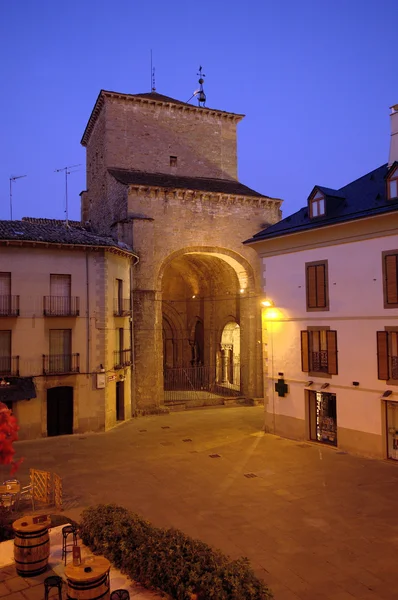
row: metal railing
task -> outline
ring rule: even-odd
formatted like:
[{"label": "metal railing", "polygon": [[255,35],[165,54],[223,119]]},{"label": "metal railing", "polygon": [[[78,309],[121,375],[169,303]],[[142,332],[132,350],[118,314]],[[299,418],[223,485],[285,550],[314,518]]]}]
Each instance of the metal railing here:
[{"label": "metal railing", "polygon": [[187,367],[165,368],[164,375],[165,403],[185,400],[208,399],[214,399],[220,396],[227,397],[236,397],[241,395],[240,385],[229,383],[223,383],[216,378],[216,367],[212,366],[193,366]]},{"label": "metal railing", "polygon": [[46,355],[43,355],[43,374],[57,374],[80,373],[80,356],[78,352],[74,354]]},{"label": "metal railing", "polygon": [[123,349],[125,350],[120,350],[114,351],[114,367],[115,369],[119,369],[128,366],[130,366],[132,362],[132,350],[130,349]]},{"label": "metal railing", "polygon": [[0,317],[19,316],[19,295],[0,295]]},{"label": "metal railing", "polygon": [[64,296],[43,296],[43,312],[44,316],[79,316],[80,304],[80,297]]},{"label": "metal railing", "polygon": [[19,376],[19,356],[0,356],[0,376]]},{"label": "metal railing", "polygon": [[311,360],[310,371],[315,372],[323,372],[328,373],[328,351],[321,351],[319,352],[311,352]]},{"label": "metal railing", "polygon": [[114,301],[114,316],[130,316],[131,314],[131,305],[130,300],[128,297],[127,299],[121,298],[115,298]]}]

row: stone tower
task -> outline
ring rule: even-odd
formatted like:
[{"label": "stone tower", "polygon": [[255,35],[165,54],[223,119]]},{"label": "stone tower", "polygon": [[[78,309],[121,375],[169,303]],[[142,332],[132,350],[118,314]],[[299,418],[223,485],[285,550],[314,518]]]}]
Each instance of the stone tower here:
[{"label": "stone tower", "polygon": [[147,410],[164,403],[171,391],[190,388],[212,391],[212,396],[228,388],[234,393],[252,397],[263,397],[260,308],[261,294],[259,260],[255,251],[241,243],[260,229],[279,220],[281,201],[264,196],[238,182],[236,128],[243,115],[191,105],[153,92],[134,96],[101,90],[81,140],[87,151],[87,190],[82,193],[82,221],[89,221],[96,231],[109,234],[131,245],[140,258],[133,277],[134,315],[135,388],[134,401],[136,410]]}]

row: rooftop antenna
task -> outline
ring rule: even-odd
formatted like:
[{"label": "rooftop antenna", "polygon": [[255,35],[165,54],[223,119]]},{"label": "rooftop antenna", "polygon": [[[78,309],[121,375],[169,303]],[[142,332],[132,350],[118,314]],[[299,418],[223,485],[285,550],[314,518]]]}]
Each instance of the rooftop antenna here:
[{"label": "rooftop antenna", "polygon": [[152,48],[151,50],[151,92],[156,92],[155,77],[155,68],[153,67],[152,52]]},{"label": "rooftop antenna", "polygon": [[10,219],[11,221],[13,217],[12,214],[12,186],[14,182],[18,179],[23,178],[28,176],[26,175],[22,175],[20,176],[11,176],[9,179],[9,189],[10,209]]},{"label": "rooftop antenna", "polygon": [[188,104],[193,97],[197,97],[198,101],[198,105],[201,107],[205,107],[206,101],[206,96],[203,87],[204,80],[205,74],[202,73],[202,66],[200,66],[197,75],[199,75],[199,79],[198,82],[200,86],[187,101]]},{"label": "rooftop antenna", "polygon": [[76,171],[72,171],[69,169],[74,169],[77,167],[81,166],[81,164],[77,164],[75,165],[67,166],[62,168],[56,169],[54,172],[58,173],[64,171],[65,173],[65,213],[66,217],[65,218],[65,223],[67,227],[68,225],[68,177],[71,173],[78,172],[75,170]]}]

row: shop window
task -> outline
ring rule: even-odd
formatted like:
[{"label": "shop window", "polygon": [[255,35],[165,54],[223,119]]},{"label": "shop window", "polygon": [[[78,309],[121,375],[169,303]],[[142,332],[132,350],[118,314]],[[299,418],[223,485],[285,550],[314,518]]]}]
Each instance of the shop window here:
[{"label": "shop window", "polygon": [[330,445],[337,446],[337,421],[336,398],[335,394],[310,391],[309,396],[310,435],[311,440]]},{"label": "shop window", "polygon": [[312,311],[329,310],[328,285],[328,264],[326,260],[308,263],[306,263],[306,291],[307,311]]},{"label": "shop window", "polygon": [[384,308],[398,308],[398,302],[398,249],[393,251],[383,252],[382,256],[383,264],[384,297]]},{"label": "shop window", "polygon": [[392,329],[393,330],[379,331],[377,333],[377,350],[378,372],[378,379],[384,380],[398,384],[398,327],[396,330]]},{"label": "shop window", "polygon": [[321,328],[317,329],[301,331],[301,351],[302,371],[311,373],[315,375],[335,375],[338,373],[337,356],[337,331]]}]

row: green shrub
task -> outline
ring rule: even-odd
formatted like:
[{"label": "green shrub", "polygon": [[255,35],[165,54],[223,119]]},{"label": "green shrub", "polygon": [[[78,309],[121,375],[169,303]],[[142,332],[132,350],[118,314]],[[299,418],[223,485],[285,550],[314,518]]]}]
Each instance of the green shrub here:
[{"label": "green shrub", "polygon": [[1,542],[14,538],[14,533],[12,527],[13,517],[10,511],[5,507],[0,505],[0,542]]},{"label": "green shrub", "polygon": [[248,560],[244,558],[232,562],[226,555],[202,542],[191,538],[176,529],[162,529],[154,527],[137,515],[119,506],[113,505],[99,505],[85,510],[82,515],[81,532],[83,542],[95,552],[103,554],[118,568],[143,585],[161,590],[176,600],[189,600],[194,592],[202,600],[267,600],[272,598],[272,594],[265,584],[256,577],[249,564]]}]

